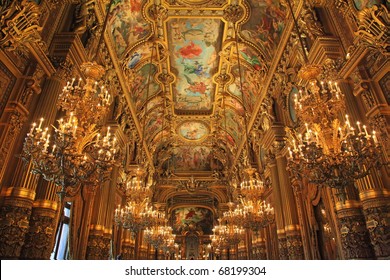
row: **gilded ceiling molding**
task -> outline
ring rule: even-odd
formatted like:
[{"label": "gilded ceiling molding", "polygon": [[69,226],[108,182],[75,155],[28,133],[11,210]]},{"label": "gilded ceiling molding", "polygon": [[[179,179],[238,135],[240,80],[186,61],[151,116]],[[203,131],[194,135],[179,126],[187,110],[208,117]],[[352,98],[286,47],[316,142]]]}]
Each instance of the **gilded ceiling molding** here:
[{"label": "gilded ceiling molding", "polygon": [[226,4],[227,0],[166,0],[162,2],[166,2],[169,6],[176,7],[196,8],[198,8],[206,6],[210,8],[216,8],[221,7]]}]

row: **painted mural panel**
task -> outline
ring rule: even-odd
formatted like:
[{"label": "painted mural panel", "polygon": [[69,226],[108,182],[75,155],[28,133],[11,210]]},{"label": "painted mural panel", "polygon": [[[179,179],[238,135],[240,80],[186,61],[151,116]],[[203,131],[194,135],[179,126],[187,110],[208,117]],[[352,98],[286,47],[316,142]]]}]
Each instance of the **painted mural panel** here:
[{"label": "painted mural panel", "polygon": [[[238,133],[243,131],[243,126],[238,123],[238,117],[233,109],[229,108],[226,108],[225,112],[226,114],[226,129],[230,136],[233,137],[235,143],[239,143],[241,138],[241,134],[240,136]],[[225,127],[225,126],[224,122],[222,125],[224,125],[221,127]],[[230,142],[232,141],[230,139],[226,139]]]},{"label": "painted mural panel", "polygon": [[175,109],[182,110],[210,110],[212,105],[214,86],[212,82],[211,77],[218,65],[217,53],[220,51],[220,39],[222,27],[222,21],[215,19],[200,19],[191,18],[187,19],[173,19],[167,22],[169,42],[173,50],[173,54],[170,59],[170,64],[171,72],[177,76],[176,84],[172,87],[175,101]]},{"label": "painted mural panel", "polygon": [[[232,74],[234,75],[234,82],[228,86],[228,91],[236,96],[242,100],[242,94],[244,97],[244,102],[243,104],[244,110],[251,112],[253,111],[255,105],[260,92],[260,84],[255,75],[254,71],[248,71],[242,70],[242,74],[240,78],[238,67],[234,67],[232,70]],[[241,92],[241,85],[243,88],[243,92]]]},{"label": "painted mural panel", "polygon": [[250,3],[252,14],[257,16],[250,17],[249,21],[243,25],[242,33],[246,39],[256,42],[258,45],[263,47],[268,59],[271,59],[273,54],[277,48],[283,31],[285,27],[286,13],[285,8],[280,4],[284,1],[278,0],[251,0]]},{"label": "painted mural panel", "polygon": [[222,168],[222,164],[218,160],[214,158],[212,151],[209,147],[203,146],[195,146],[185,145],[178,147],[174,148],[173,153],[168,163],[174,171],[204,171],[219,170]]},{"label": "painted mural panel", "polygon": [[158,96],[154,98],[149,101],[147,105],[147,109],[148,111],[158,106],[163,106],[164,101],[162,97],[160,96]]},{"label": "painted mural panel", "polygon": [[148,140],[162,129],[163,119],[163,113],[161,107],[150,112],[147,119],[146,124],[145,130],[147,134],[147,138]]},{"label": "painted mural panel", "polygon": [[[141,107],[146,100],[148,94],[148,98],[154,96],[160,89],[160,85],[155,82],[153,78],[157,70],[155,65],[152,65],[152,69],[150,71],[150,64],[147,64],[140,68],[140,69],[135,75],[133,82],[131,85],[130,91],[132,95],[132,99],[137,109]],[[150,73],[149,92],[147,92],[147,89],[149,73]]]},{"label": "painted mural panel", "polygon": [[233,108],[240,116],[243,116],[244,112],[244,109],[242,105],[236,98],[232,97],[226,97],[224,103],[225,101],[225,106],[229,106]]},{"label": "painted mural panel", "polygon": [[150,31],[150,27],[148,23],[143,19],[141,10],[142,6],[142,0],[115,0],[112,6],[108,21],[108,25],[110,28],[113,37],[114,43],[118,57],[119,57],[123,54],[127,47],[144,38],[148,35]]},{"label": "painted mural panel", "polygon": [[187,121],[189,122],[185,122],[180,125],[178,131],[181,136],[187,140],[199,140],[203,138],[209,133],[209,129],[208,128],[204,123],[195,121]]},{"label": "painted mural panel", "polygon": [[197,207],[185,207],[179,208],[173,210],[171,218],[172,218],[173,234],[180,234],[184,231],[195,230],[203,231],[204,234],[212,234],[213,222],[213,213],[209,209]]}]

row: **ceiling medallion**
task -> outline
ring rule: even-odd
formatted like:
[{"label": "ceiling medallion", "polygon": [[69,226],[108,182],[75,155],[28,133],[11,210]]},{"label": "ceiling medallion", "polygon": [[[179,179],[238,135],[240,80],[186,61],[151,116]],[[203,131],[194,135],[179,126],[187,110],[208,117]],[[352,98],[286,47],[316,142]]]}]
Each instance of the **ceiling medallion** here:
[{"label": "ceiling medallion", "polygon": [[183,138],[188,141],[199,141],[204,139],[209,133],[209,128],[205,123],[198,121],[185,121],[178,126],[178,134]]}]

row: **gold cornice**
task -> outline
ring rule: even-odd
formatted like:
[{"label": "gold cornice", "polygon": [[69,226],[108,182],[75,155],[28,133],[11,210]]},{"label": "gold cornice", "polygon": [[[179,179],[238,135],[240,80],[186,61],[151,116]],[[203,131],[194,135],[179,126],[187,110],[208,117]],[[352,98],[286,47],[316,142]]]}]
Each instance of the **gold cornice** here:
[{"label": "gold cornice", "polygon": [[360,208],[361,204],[360,202],[352,200],[348,200],[344,202],[337,201],[339,202],[336,202],[336,211],[345,210],[356,208]]},{"label": "gold cornice", "polygon": [[310,50],[309,56],[309,60],[311,64],[315,64],[322,65],[327,58],[336,59],[342,57],[343,53],[340,39],[336,37],[328,36],[320,36],[314,41],[313,45]]},{"label": "gold cornice", "polygon": [[29,189],[25,188],[10,187],[6,189],[4,193],[1,194],[5,196],[6,197],[15,197],[22,198],[30,200],[34,200],[36,193],[34,190]]},{"label": "gold cornice", "polygon": [[286,234],[290,234],[292,232],[300,232],[300,226],[297,224],[293,224],[295,225],[291,225],[285,226],[285,230]]},{"label": "gold cornice", "polygon": [[33,204],[33,208],[41,208],[50,209],[56,211],[58,208],[58,203],[56,201],[46,200],[35,200]]},{"label": "gold cornice", "polygon": [[93,224],[91,225],[90,226],[90,231],[98,232],[102,232],[104,231],[104,227],[103,225],[99,225]]},{"label": "gold cornice", "polygon": [[390,197],[390,191],[386,189],[370,189],[368,190],[364,190],[359,192],[360,201],[361,200],[367,200],[379,198],[386,197]]}]

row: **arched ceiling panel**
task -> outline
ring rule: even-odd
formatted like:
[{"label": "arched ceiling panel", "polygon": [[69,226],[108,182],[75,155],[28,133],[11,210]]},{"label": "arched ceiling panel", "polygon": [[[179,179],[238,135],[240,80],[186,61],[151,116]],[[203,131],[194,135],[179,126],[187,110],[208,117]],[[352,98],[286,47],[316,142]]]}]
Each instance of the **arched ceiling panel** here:
[{"label": "arched ceiling panel", "polygon": [[115,0],[112,6],[108,21],[108,26],[110,29],[115,44],[115,48],[118,58],[122,57],[126,50],[137,42],[145,38],[150,34],[151,28],[150,24],[146,21],[142,15],[142,2],[147,2],[140,0]]}]

